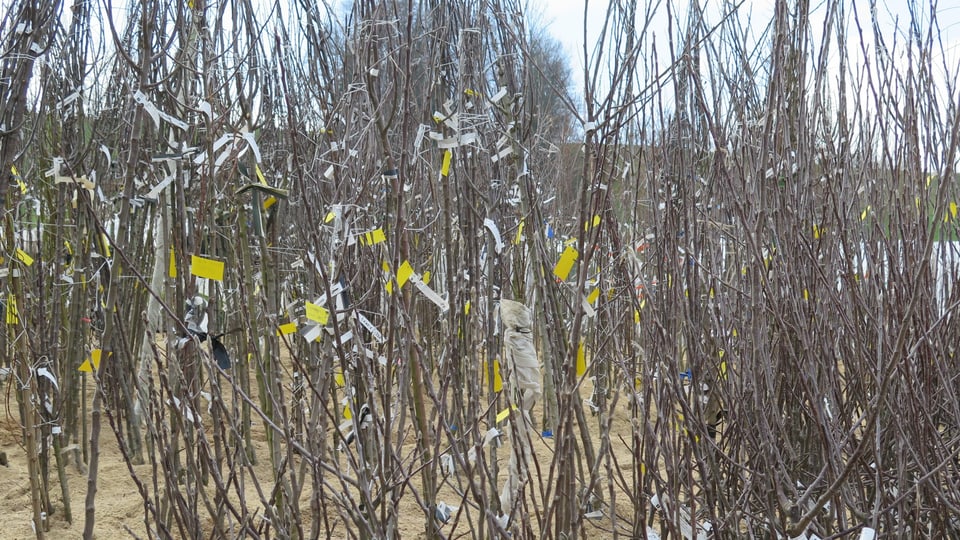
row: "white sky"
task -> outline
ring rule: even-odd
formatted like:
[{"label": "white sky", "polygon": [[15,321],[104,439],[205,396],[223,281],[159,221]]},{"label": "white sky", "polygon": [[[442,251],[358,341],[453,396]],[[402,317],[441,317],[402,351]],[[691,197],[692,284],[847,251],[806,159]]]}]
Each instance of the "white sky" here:
[{"label": "white sky", "polygon": [[[588,37],[591,42],[587,50],[591,53],[609,4],[607,0],[529,0],[528,14],[535,18],[531,26],[536,26],[537,18],[565,48],[572,70],[573,79],[570,90],[575,96],[582,95],[583,81],[583,19],[586,4]],[[934,84],[941,99],[956,99],[960,66],[960,0],[931,0],[937,3],[936,17],[939,24],[943,55],[938,54],[939,46],[934,44],[935,55],[932,59]],[[897,52],[892,61],[901,73],[906,73],[907,58],[903,52],[909,29],[911,4],[916,5],[922,33],[929,28],[931,17],[930,0],[877,0],[879,29],[885,43],[889,48],[896,42]],[[682,25],[686,23],[685,12],[690,0],[639,0],[638,17],[643,17],[650,5],[656,6],[647,45],[656,44],[659,71],[669,64],[668,27],[668,7],[674,14],[673,33],[677,35],[677,21]],[[844,7],[849,70],[864,64],[859,35],[853,10],[857,9],[857,15],[863,28],[865,45],[871,53],[870,62],[874,63],[872,56],[874,46],[870,22],[869,2],[846,0]],[[775,0],[744,0],[739,9],[741,21],[749,20],[752,38],[760,42],[761,59],[767,56],[770,37],[764,32],[774,15]],[[823,43],[822,32],[827,0],[813,0],[811,17],[811,55],[815,58]],[[839,84],[839,63],[835,34],[830,41],[831,54],[828,58],[829,73],[837,73],[836,78],[827,84]],[[718,0],[700,0],[701,5],[707,6],[707,26],[720,22]],[[847,84],[851,84],[855,77],[847,76]],[[737,0],[726,0],[722,3],[732,3]],[[652,78],[648,73],[640,78]],[[912,53],[916,62],[916,50]]]},{"label": "white sky", "polygon": [[[554,36],[564,44],[573,61],[581,55],[584,11],[586,5],[591,36],[594,40],[609,2],[601,0],[531,0],[530,13],[539,14]],[[945,46],[950,43],[955,54],[960,46],[960,2],[948,0],[938,0],[937,13]],[[879,7],[878,16],[892,33],[894,16],[899,18],[901,29],[909,20],[909,3],[916,3],[925,14],[929,13],[929,0],[919,0],[912,2],[905,0],[878,0]],[[774,10],[774,0],[745,0],[739,11],[750,16],[757,22],[764,24],[772,18]],[[653,31],[666,32],[665,20],[668,4],[676,11],[685,11],[688,1],[656,0],[652,2],[656,7],[660,24],[653,27]],[[813,21],[817,20],[818,13],[822,19],[824,8],[823,3],[814,1]],[[866,2],[859,2],[861,17],[867,17],[869,13]],[[708,6],[717,4],[710,0],[700,0]],[[848,13],[855,2],[848,0]]]}]

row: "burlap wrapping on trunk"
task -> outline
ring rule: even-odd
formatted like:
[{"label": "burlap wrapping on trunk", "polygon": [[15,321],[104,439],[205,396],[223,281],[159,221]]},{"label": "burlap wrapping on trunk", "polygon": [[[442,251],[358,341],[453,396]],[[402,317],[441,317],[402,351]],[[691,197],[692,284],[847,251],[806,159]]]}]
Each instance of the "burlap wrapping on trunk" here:
[{"label": "burlap wrapping on trunk", "polygon": [[530,435],[532,424],[530,413],[534,405],[542,395],[540,365],[533,342],[533,319],[531,310],[521,303],[503,299],[500,304],[500,316],[503,329],[504,343],[504,381],[509,389],[510,407],[517,406],[521,414],[513,415],[511,425],[507,430],[513,443],[509,465],[509,476],[500,494],[501,508],[505,515],[510,514],[520,486],[526,480],[528,473],[528,461],[532,450],[530,444]]}]

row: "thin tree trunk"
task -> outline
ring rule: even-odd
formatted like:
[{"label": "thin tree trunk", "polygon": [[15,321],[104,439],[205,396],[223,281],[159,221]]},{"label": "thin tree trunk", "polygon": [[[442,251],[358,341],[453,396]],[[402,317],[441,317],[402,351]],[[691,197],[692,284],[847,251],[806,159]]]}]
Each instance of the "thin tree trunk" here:
[{"label": "thin tree trunk", "polygon": [[95,393],[91,410],[91,420],[90,445],[88,467],[87,490],[85,501],[85,517],[83,533],[84,540],[92,540],[95,522],[95,501],[97,490],[98,472],[100,448],[99,448],[101,425],[102,392],[98,389]]}]

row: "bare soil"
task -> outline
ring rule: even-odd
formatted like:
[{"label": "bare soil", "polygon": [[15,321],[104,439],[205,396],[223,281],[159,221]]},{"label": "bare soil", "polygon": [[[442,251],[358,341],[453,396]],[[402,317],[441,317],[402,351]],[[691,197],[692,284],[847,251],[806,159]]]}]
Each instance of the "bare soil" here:
[{"label": "bare soil", "polygon": [[[127,464],[123,460],[115,435],[104,419],[97,490],[95,537],[105,539],[147,537],[144,521],[144,504]],[[21,429],[16,417],[16,404],[11,392],[6,412],[0,411],[0,452],[6,452],[9,465],[0,467],[0,539],[28,539],[36,537],[32,528],[28,470],[24,450],[21,444]],[[84,521],[84,501],[87,489],[87,476],[81,468],[71,461],[67,475],[72,513],[72,523],[67,520],[55,469],[51,469],[49,490],[55,512],[48,518],[47,538],[81,538]],[[546,488],[555,440],[542,437],[538,433],[533,435],[533,447],[538,467],[534,465],[528,493],[532,492],[536,507],[542,512],[541,492]],[[620,441],[629,441],[631,427],[628,408],[621,401],[611,423],[611,440],[614,457],[621,466],[624,477],[630,481],[631,450]],[[424,513],[408,488],[401,499],[398,524],[402,538],[422,538],[424,527]],[[259,460],[256,470],[257,477],[262,483],[271,478],[266,440],[262,423],[254,421],[254,443]],[[604,506],[604,519],[586,520],[587,538],[610,538],[609,507]],[[441,487],[437,499],[453,506],[463,506],[452,476]],[[626,492],[618,485],[616,506],[619,526],[624,527],[631,516]],[[451,537],[470,532],[471,527],[465,513],[443,526],[443,532]],[[497,452],[500,475],[498,481],[497,492],[506,479],[510,448],[508,441]],[[153,482],[150,464],[132,466],[133,471],[142,481]],[[408,433],[403,445],[402,456],[409,458],[415,451],[415,438]],[[349,526],[333,515],[333,537],[346,537],[344,529]],[[598,417],[588,417],[595,446],[600,442]],[[251,482],[247,482],[247,500],[250,505],[260,500]],[[303,511],[309,514],[309,494],[312,488],[308,485],[303,488]],[[535,530],[540,526],[535,515],[529,519]],[[604,477],[601,483],[605,496],[609,490]],[[419,474],[410,483],[419,490]],[[470,510],[470,520],[477,520],[477,510]],[[580,391],[587,397],[590,391],[588,386]]]}]

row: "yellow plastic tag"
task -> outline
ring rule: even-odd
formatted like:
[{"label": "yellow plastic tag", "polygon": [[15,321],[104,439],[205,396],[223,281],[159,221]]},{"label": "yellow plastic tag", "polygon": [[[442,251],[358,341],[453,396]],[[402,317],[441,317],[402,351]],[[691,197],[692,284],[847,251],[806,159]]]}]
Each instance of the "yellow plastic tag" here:
[{"label": "yellow plastic tag", "polygon": [[496,423],[500,423],[507,419],[511,415],[511,411],[518,410],[518,408],[515,404],[513,406],[503,410],[498,413],[496,419]]},{"label": "yellow plastic tag", "polygon": [[177,275],[177,271],[175,253],[173,246],[171,246],[169,250],[169,259],[168,276],[171,278],[176,278],[178,274]]},{"label": "yellow plastic tag", "polygon": [[567,279],[573,266],[577,259],[579,254],[573,246],[568,246],[564,251],[556,265],[553,272],[556,277],[563,281]]},{"label": "yellow plastic tag", "polygon": [[599,296],[600,290],[599,288],[600,287],[596,288],[588,295],[587,300],[590,305],[594,304],[597,300]]},{"label": "yellow plastic tag", "polygon": [[223,280],[225,266],[224,262],[193,255],[191,258],[191,273],[198,277],[210,279],[217,281]]},{"label": "yellow plastic tag", "polygon": [[386,237],[384,232],[380,227],[372,231],[364,233],[360,237],[360,241],[362,245],[367,246],[375,245],[385,241]]},{"label": "yellow plastic tag", "polygon": [[29,254],[22,249],[18,248],[16,251],[17,258],[27,266],[31,266],[33,264],[34,260]]},{"label": "yellow plastic tag", "polygon": [[452,153],[449,149],[444,151],[442,164],[441,171],[442,176],[447,177],[449,174],[452,156]]},{"label": "yellow plastic tag", "polygon": [[305,302],[305,309],[306,317],[310,320],[318,323],[321,325],[326,325],[329,318],[329,311],[321,306],[318,305],[311,302]]},{"label": "yellow plastic tag", "polygon": [[578,347],[576,365],[576,373],[577,377],[582,377],[586,372],[586,365],[584,344],[581,342]]},{"label": "yellow plastic tag", "polygon": [[16,302],[16,298],[12,293],[8,295],[6,309],[6,323],[9,325],[15,325],[19,323],[18,312]]},{"label": "yellow plastic tag", "polygon": [[402,288],[404,285],[414,273],[412,266],[410,265],[408,261],[404,261],[399,268],[397,274],[397,282],[399,287]]},{"label": "yellow plastic tag", "polygon": [[79,371],[84,372],[92,372],[99,369],[100,364],[102,355],[102,349],[94,349],[91,353],[90,357],[83,362],[79,368]]}]

